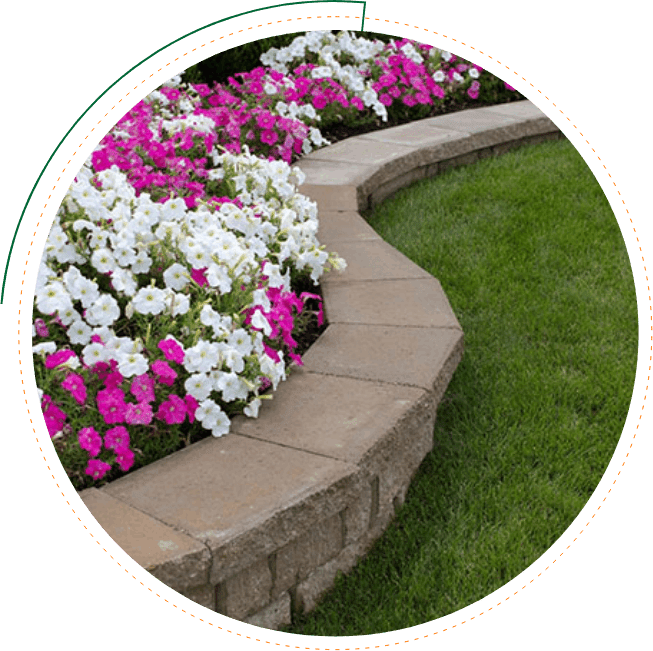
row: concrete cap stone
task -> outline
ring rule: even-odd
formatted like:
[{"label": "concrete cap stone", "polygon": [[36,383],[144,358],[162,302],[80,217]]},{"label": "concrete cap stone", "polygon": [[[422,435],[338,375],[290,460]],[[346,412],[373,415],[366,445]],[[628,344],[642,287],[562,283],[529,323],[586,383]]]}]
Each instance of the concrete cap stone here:
[{"label": "concrete cap stone", "polygon": [[304,183],[298,187],[299,192],[318,203],[320,211],[357,211],[364,201],[360,188],[363,183],[375,170],[373,166],[333,162],[308,160],[302,159],[297,166],[306,176]]},{"label": "concrete cap stone", "polygon": [[330,249],[332,243],[352,241],[363,241],[380,240],[382,239],[356,211],[340,212],[329,212],[320,210],[318,217],[319,225],[317,236],[320,242]]},{"label": "concrete cap stone", "polygon": [[316,150],[306,158],[311,161],[344,163],[348,165],[354,164],[378,168],[406,156],[419,148],[419,143],[414,143],[405,145],[394,142],[385,142],[381,140],[358,136],[347,139],[325,148]]},{"label": "concrete cap stone", "polygon": [[206,584],[211,561],[209,549],[200,542],[164,524],[110,495],[104,490],[92,488],[80,492],[80,497],[98,522],[120,547],[139,564],[163,582],[179,591]]},{"label": "concrete cap stone", "polygon": [[358,136],[342,141],[332,146],[312,153],[311,163],[321,166],[325,165],[324,169],[330,169],[329,165],[340,165],[344,167],[354,165],[366,167],[360,170],[361,175],[356,179],[359,199],[359,209],[364,208],[366,204],[366,197],[377,187],[403,174],[432,162],[429,152],[432,148],[448,144],[452,146],[454,142],[453,138],[447,139],[437,138],[430,147],[413,143],[406,145]]},{"label": "concrete cap stone", "polygon": [[436,145],[450,140],[463,138],[469,133],[464,131],[435,126],[431,119],[425,119],[391,128],[365,134],[358,137],[361,141],[373,140],[379,142],[413,148]]},{"label": "concrete cap stone", "polygon": [[304,369],[310,372],[420,387],[432,392],[439,379],[441,370],[449,359],[462,350],[463,334],[460,329],[440,328],[427,328],[339,324],[331,324],[304,356]]},{"label": "concrete cap stone", "polygon": [[490,113],[496,113],[518,119],[534,119],[546,117],[546,114],[540,110],[537,106],[528,100],[521,100],[523,101],[510,102],[485,108],[484,110]]},{"label": "concrete cap stone", "polygon": [[258,420],[239,416],[233,419],[233,428],[235,432],[274,443],[358,464],[392,428],[397,426],[415,406],[421,404],[426,393],[422,389],[343,377],[336,377],[308,372],[298,367],[278,389],[273,400],[265,402],[261,407]]},{"label": "concrete cap stone", "polygon": [[316,150],[301,160],[297,166],[306,174],[306,180],[298,190],[317,202],[323,211],[354,211],[367,209],[369,197],[382,186],[394,182],[398,177],[407,176],[413,171],[509,141],[556,131],[557,127],[551,120],[529,102],[516,102],[513,106],[472,109],[426,119],[345,140],[323,149]]},{"label": "concrete cap stone", "polygon": [[299,191],[303,193],[306,186],[319,185],[336,186],[340,188],[350,186],[355,188],[373,172],[375,166],[365,162],[340,161],[316,159],[307,157],[302,159],[292,168],[299,168],[305,175],[304,183],[299,186]]},{"label": "concrete cap stone", "polygon": [[431,276],[408,258],[383,240],[379,239],[371,241],[343,242],[337,242],[337,253],[346,260],[347,266],[345,270],[338,273],[326,274],[322,282],[323,289],[327,284],[344,283],[355,281],[412,278],[430,278]]},{"label": "concrete cap stone", "polygon": [[437,128],[444,129],[471,134],[498,128],[516,123],[517,119],[509,115],[503,115],[488,111],[483,108],[469,109],[434,117],[419,121]]},{"label": "concrete cap stone", "polygon": [[460,325],[438,280],[432,277],[423,279],[377,280],[364,282],[330,283],[324,285],[322,291],[327,310],[328,322],[332,324],[340,323],[381,325],[460,328]]}]

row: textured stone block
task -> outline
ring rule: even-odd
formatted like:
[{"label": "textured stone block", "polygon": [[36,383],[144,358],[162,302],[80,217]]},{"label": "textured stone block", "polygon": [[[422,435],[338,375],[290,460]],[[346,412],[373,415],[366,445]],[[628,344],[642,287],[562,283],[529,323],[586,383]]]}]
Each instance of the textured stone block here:
[{"label": "textured stone block", "polygon": [[332,588],[338,573],[348,574],[355,566],[361,557],[361,545],[355,544],[343,549],[339,555],[324,565],[318,568],[306,579],[297,585],[293,591],[293,609],[301,613],[307,613],[313,610],[322,596]]},{"label": "textured stone block", "polygon": [[444,160],[438,163],[438,168],[437,173],[440,174],[450,168],[466,165],[470,165],[478,160],[478,153],[474,151],[450,159]]},{"label": "textured stone block", "polygon": [[306,157],[297,165],[306,175],[304,183],[298,188],[300,192],[318,203],[319,209],[323,211],[358,211],[364,202],[364,198],[359,188],[375,171],[374,166],[351,163],[345,164],[339,162],[319,161]]},{"label": "textured stone block", "polygon": [[515,140],[493,146],[492,149],[495,156],[499,156],[504,154],[508,152],[519,148],[529,143],[530,138],[523,138],[521,139]]},{"label": "textured stone block", "polygon": [[374,207],[401,189],[419,181],[426,177],[426,166],[420,166],[412,169],[382,184],[369,195],[368,200],[368,206]]},{"label": "textured stone block", "polygon": [[289,593],[286,592],[273,602],[269,604],[255,614],[245,619],[245,623],[271,630],[277,630],[283,626],[291,625],[291,599]]},{"label": "textured stone block", "polygon": [[519,101],[511,102],[484,108],[487,113],[495,113],[509,117],[518,120],[526,120],[546,117],[546,114],[540,110],[537,106],[528,100],[523,100]]},{"label": "textured stone block", "polygon": [[268,564],[267,557],[258,561],[234,576],[219,584],[216,589],[216,611],[226,616],[239,620],[255,613],[265,606],[270,603],[270,594],[272,586],[272,576]]},{"label": "textured stone block", "polygon": [[275,555],[274,595],[284,592],[306,577],[317,567],[321,566],[337,555],[343,547],[343,524],[339,513],[319,523],[304,534],[281,549]]},{"label": "textured stone block", "polygon": [[186,589],[179,592],[189,599],[213,611],[216,611],[216,594],[215,587],[207,583],[207,584],[200,586]]},{"label": "textured stone block", "polygon": [[344,538],[343,543],[345,547],[361,539],[369,528],[371,523],[372,499],[372,489],[371,482],[366,482],[359,498],[350,505],[341,513],[344,529]]}]

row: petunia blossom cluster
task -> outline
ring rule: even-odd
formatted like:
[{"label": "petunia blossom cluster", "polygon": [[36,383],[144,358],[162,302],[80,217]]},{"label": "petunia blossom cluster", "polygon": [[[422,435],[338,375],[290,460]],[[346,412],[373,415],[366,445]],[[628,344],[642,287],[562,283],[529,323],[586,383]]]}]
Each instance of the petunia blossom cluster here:
[{"label": "petunia blossom cluster", "polygon": [[318,320],[322,320],[321,297],[310,292],[294,293],[292,275],[304,275],[316,284],[326,269],[344,269],[345,261],[318,244],[316,204],[295,190],[305,177],[282,161],[266,161],[246,151],[237,155],[225,151],[215,157],[222,195],[190,207],[176,196],[156,203],[147,192],[138,192],[117,165],[95,173],[88,161],[70,188],[58,212],[45,247],[36,286],[33,336],[37,384],[42,393],[42,409],[51,437],[69,443],[76,435],[78,448],[87,454],[85,474],[97,482],[114,466],[125,472],[134,462],[137,442],[170,427],[188,428],[195,423],[215,436],[227,434],[234,413],[256,417],[267,386],[275,389],[286,376],[288,360],[301,365],[293,335],[299,315],[307,313],[309,301],[317,303]]},{"label": "petunia blossom cluster", "polygon": [[40,266],[34,301],[33,353],[43,415],[51,436],[93,482],[102,480],[112,470],[128,471],[151,441],[168,432],[178,432],[187,440],[198,428],[217,437],[229,432],[232,415],[257,417],[262,400],[285,379],[288,363],[301,364],[296,337],[297,324],[313,313],[321,326],[324,318],[320,295],[293,289],[299,276],[316,284],[327,269],[344,269],[345,261],[318,244],[317,205],[295,190],[306,178],[291,162],[330,142],[322,135],[335,125],[423,116],[454,92],[478,99],[483,69],[436,48],[405,39],[384,43],[345,33],[309,32],[281,50],[272,49],[261,57],[262,66],[229,79],[229,84],[185,84],[176,76],[133,107],[101,141],[69,189],[52,226]]},{"label": "petunia blossom cluster", "polygon": [[314,31],[298,37],[286,48],[271,50],[261,56],[262,67],[236,75],[223,85],[170,83],[153,92],[124,116],[102,141],[92,157],[92,169],[97,172],[115,165],[125,172],[137,193],[145,190],[155,202],[174,194],[191,207],[214,196],[220,172],[215,163],[220,146],[232,153],[241,153],[244,147],[262,158],[291,162],[330,142],[323,134],[324,129],[351,120],[362,119],[387,121],[390,113],[402,116],[407,112],[436,106],[452,94],[465,92],[470,99],[479,98],[482,68],[459,59],[451,53],[406,39],[394,40],[387,44],[342,32],[337,35],[327,31]]}]

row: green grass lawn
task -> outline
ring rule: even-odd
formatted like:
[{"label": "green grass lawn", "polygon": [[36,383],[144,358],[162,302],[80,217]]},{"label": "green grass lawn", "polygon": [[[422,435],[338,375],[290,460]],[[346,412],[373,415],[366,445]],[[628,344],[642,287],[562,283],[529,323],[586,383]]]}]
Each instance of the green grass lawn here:
[{"label": "green grass lawn", "polygon": [[622,234],[602,190],[574,147],[564,139],[524,148],[407,187],[366,216],[379,235],[439,279],[465,332],[465,353],[438,411],[434,449],[421,466],[404,505],[386,534],[348,577],[341,577],[316,611],[285,630],[308,635],[359,635],[383,632],[420,624],[453,612],[491,593],[525,569],[551,546],[582,509],[606,470],[623,428],[635,378],[638,322],[634,283]]}]

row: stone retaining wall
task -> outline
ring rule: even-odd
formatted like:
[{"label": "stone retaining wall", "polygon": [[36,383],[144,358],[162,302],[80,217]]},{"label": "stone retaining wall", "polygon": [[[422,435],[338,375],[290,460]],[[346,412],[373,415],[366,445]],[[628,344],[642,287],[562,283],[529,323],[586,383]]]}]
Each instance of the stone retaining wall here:
[{"label": "stone retaining wall", "polygon": [[378,237],[359,214],[402,187],[451,167],[501,153],[523,143],[561,137],[558,128],[528,101],[492,107],[464,111],[348,139],[304,157],[297,165],[308,177],[300,190],[319,203],[320,241],[348,261],[346,272],[328,274],[321,283],[329,327],[304,356],[304,367],[297,368],[262,407],[258,419],[235,418],[229,436],[204,440],[102,487],[81,492],[82,500],[103,528],[132,558],[168,586],[209,609],[269,629],[291,623],[292,612],[309,612],[341,572],[348,573],[381,535],[404,500],[411,478],[432,447],[437,406],[463,354],[463,333],[438,281]]}]

